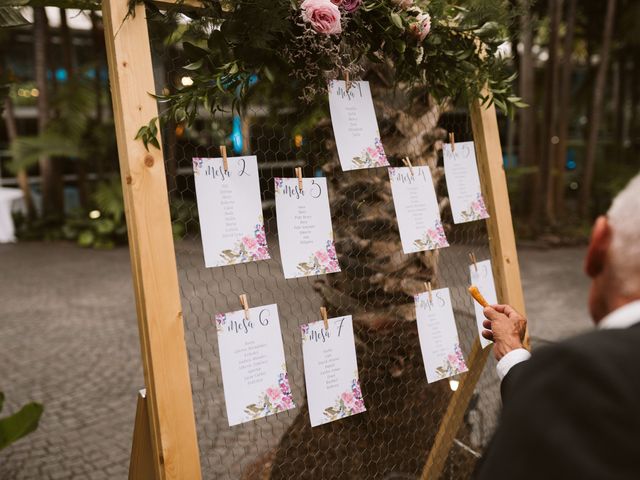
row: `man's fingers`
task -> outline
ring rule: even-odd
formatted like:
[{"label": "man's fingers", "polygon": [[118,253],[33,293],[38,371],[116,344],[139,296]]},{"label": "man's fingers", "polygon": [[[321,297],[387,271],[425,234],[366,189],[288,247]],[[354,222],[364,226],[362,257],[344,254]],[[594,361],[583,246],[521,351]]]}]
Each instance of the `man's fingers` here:
[{"label": "man's fingers", "polygon": [[483,327],[489,330],[491,329],[492,323],[490,320],[484,320],[483,323]]},{"label": "man's fingers", "polygon": [[485,339],[493,341],[493,333],[489,330],[483,330],[482,333],[482,335]]},{"label": "man's fingers", "polygon": [[497,320],[502,314],[495,310],[493,307],[489,306],[490,307],[485,307],[483,310],[484,316],[490,320]]},{"label": "man's fingers", "polygon": [[518,314],[519,315],[517,311],[511,306],[507,304],[494,304],[496,305],[491,305],[492,308],[498,312],[504,314],[508,316],[510,316],[514,314]]}]

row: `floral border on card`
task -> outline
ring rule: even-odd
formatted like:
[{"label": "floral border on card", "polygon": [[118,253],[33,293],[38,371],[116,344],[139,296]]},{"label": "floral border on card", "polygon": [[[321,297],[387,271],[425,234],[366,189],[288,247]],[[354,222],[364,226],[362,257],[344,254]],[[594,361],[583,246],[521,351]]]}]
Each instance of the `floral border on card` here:
[{"label": "floral border on card", "polygon": [[379,137],[375,137],[374,142],[374,146],[367,147],[359,154],[361,155],[352,158],[351,165],[353,169],[374,168],[378,167],[389,166],[388,160],[381,141]]},{"label": "floral border on card", "polygon": [[444,231],[443,225],[440,219],[436,219],[434,223],[434,228],[427,230],[420,238],[416,239],[412,242],[417,251],[432,250],[449,246],[449,244]]},{"label": "floral border on card", "polygon": [[332,239],[326,240],[325,249],[318,250],[309,256],[307,260],[299,263],[296,268],[299,273],[303,276],[317,275],[331,273],[340,272],[341,270],[338,260],[334,240]]},{"label": "floral border on card", "polygon": [[203,158],[193,157],[192,160],[194,174],[199,176],[200,170],[203,166],[204,162]]},{"label": "floral border on card", "polygon": [[253,261],[266,260],[271,258],[268,248],[262,215],[260,216],[252,234],[243,236],[242,238],[236,241],[233,248],[223,250],[220,254],[222,261],[221,265],[224,266]]},{"label": "floral border on card", "polygon": [[447,355],[447,359],[445,360],[444,364],[436,368],[435,371],[439,379],[444,379],[468,371],[468,369],[460,347],[459,343],[455,343],[453,352]]},{"label": "floral border on card", "polygon": [[330,422],[366,411],[358,377],[357,376],[352,380],[350,389],[342,393],[337,397],[332,406],[325,408],[323,413],[324,415],[324,421],[321,423],[326,423]]},{"label": "floral border on card", "polygon": [[245,421],[258,419],[273,414],[278,413],[295,408],[287,372],[285,371],[279,374],[277,384],[267,388],[261,393],[257,402],[248,405],[244,407]]},{"label": "floral border on card", "polygon": [[485,204],[484,199],[481,193],[477,193],[476,199],[464,210],[462,210],[459,214],[463,222],[479,220],[490,218]]}]

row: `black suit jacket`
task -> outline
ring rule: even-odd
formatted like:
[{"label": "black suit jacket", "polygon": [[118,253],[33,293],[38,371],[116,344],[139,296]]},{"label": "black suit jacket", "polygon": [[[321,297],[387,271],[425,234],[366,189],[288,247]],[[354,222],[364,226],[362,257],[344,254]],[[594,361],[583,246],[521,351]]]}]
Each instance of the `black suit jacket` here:
[{"label": "black suit jacket", "polygon": [[474,475],[476,479],[542,480],[553,479],[604,480],[640,479],[640,323],[629,328],[595,331],[536,351],[530,360],[514,366],[504,378],[501,385],[503,409],[500,423]]}]

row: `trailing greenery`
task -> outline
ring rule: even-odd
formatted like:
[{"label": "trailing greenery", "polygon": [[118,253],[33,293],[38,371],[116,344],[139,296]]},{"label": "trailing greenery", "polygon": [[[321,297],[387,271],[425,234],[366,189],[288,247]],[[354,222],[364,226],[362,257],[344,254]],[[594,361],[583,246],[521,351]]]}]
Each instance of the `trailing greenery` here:
[{"label": "trailing greenery", "polygon": [[[32,432],[37,428],[39,420],[44,410],[42,405],[38,403],[33,402],[23,406],[19,411],[11,415],[0,419],[0,451]],[[0,411],[2,411],[5,396],[3,392],[0,392]]]},{"label": "trailing greenery", "polygon": [[[349,74],[354,80],[372,65],[384,63],[393,67],[393,85],[402,89],[422,87],[438,100],[470,101],[479,98],[510,114],[523,103],[511,91],[513,76],[497,49],[506,39],[513,12],[507,0],[433,0],[429,2],[408,0],[351,0],[348,10],[344,0],[333,2],[340,3],[339,33],[321,33],[318,26],[304,16],[304,8],[295,0],[205,0],[203,9],[184,11],[191,21],[178,25],[176,11],[162,12],[151,2],[145,1],[153,21],[175,26],[174,32],[165,39],[170,43],[181,41],[186,59],[182,72],[194,82],[189,85],[174,85],[171,92],[158,95],[157,99],[167,105],[161,116],[191,125],[202,107],[213,113],[228,108],[240,110],[256,95],[264,92],[264,86],[254,87],[254,83],[269,83],[278,94],[313,102],[325,96],[327,81]],[[137,134],[147,146],[154,138],[155,118],[141,129]],[[130,0],[130,14],[134,13],[135,5],[141,0]]]}]

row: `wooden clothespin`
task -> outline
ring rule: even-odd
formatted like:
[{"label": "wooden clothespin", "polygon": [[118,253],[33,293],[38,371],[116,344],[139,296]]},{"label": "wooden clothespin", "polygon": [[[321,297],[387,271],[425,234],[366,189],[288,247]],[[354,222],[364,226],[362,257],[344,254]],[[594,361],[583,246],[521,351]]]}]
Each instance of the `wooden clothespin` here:
[{"label": "wooden clothespin", "polygon": [[477,264],[477,260],[474,252],[470,252],[469,255],[469,257],[473,265],[476,272],[478,271]]},{"label": "wooden clothespin", "polygon": [[350,78],[349,72],[347,69],[344,73],[345,83],[345,91],[348,93],[352,85]]},{"label": "wooden clothespin", "polygon": [[428,293],[430,303],[431,301],[432,303],[432,286],[430,281],[428,282],[424,282],[425,289]]},{"label": "wooden clothespin", "polygon": [[408,167],[412,176],[414,175],[413,167],[412,166],[411,162],[408,157],[406,157],[402,159],[403,164]]},{"label": "wooden clothespin", "polygon": [[228,171],[228,160],[227,155],[226,146],[222,145],[220,147],[220,151],[223,161],[223,165],[225,173],[226,172]]},{"label": "wooden clothespin", "polygon": [[249,306],[247,298],[247,295],[243,293],[239,295],[240,304],[244,310],[245,314],[245,319],[249,320]]},{"label": "wooden clothespin", "polygon": [[301,167],[296,167],[295,169],[295,173],[298,180],[298,186],[300,191],[304,190],[303,189],[302,169]]},{"label": "wooden clothespin", "polygon": [[329,330],[328,316],[326,307],[322,306],[324,307],[320,307],[320,311],[321,315],[324,325],[325,330]]},{"label": "wooden clothespin", "polygon": [[455,150],[455,134],[452,132],[450,132],[449,135],[449,140],[451,147],[451,151],[454,152]]}]

